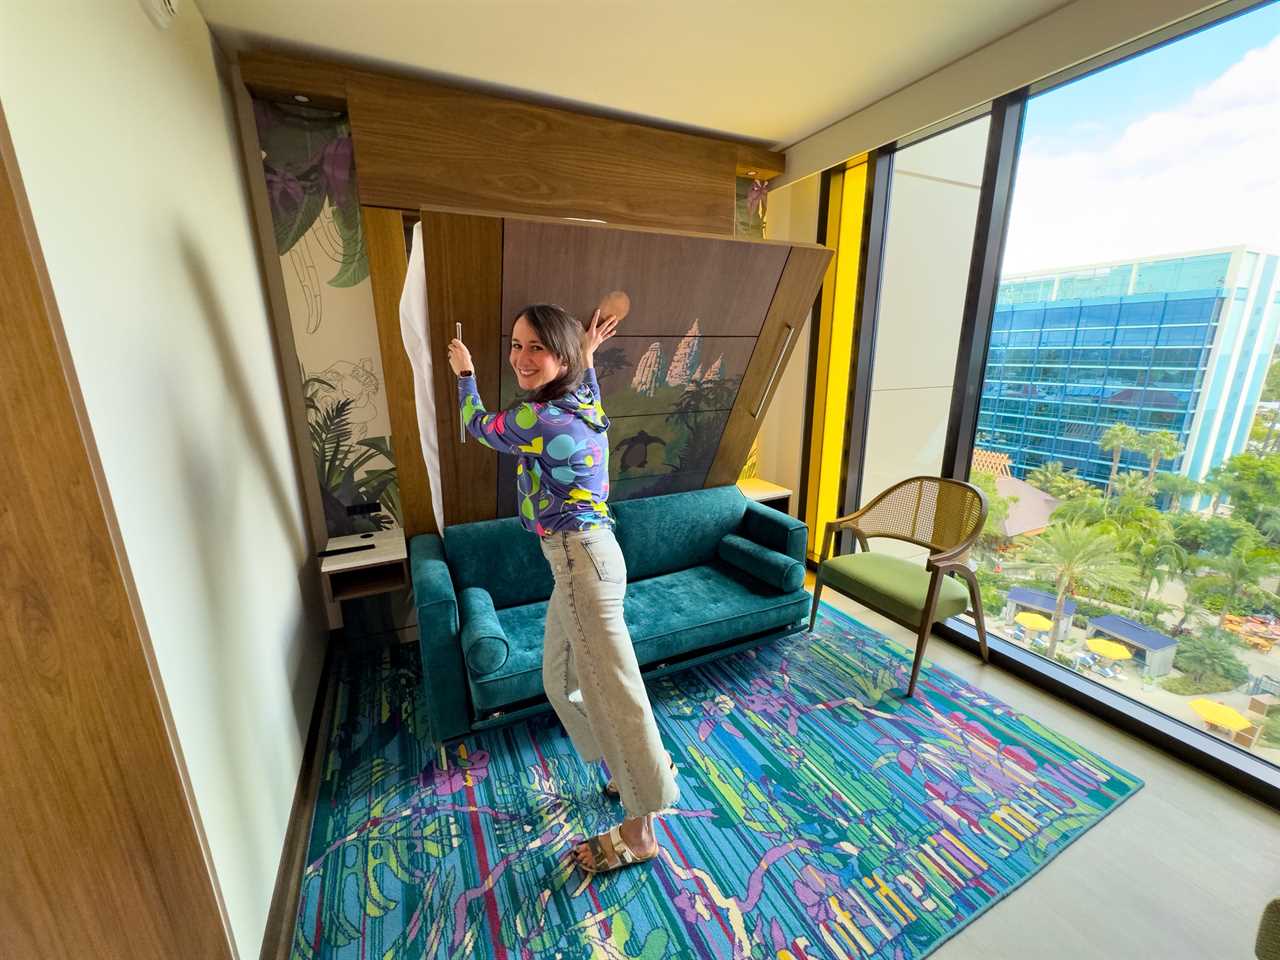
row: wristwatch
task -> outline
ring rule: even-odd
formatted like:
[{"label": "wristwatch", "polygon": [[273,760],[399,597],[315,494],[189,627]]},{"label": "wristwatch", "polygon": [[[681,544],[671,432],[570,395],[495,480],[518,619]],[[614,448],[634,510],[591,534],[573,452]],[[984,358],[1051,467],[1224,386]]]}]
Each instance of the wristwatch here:
[{"label": "wristwatch", "polygon": [[470,376],[474,376],[474,372],[471,370],[466,370],[457,374],[457,378],[461,378]]}]

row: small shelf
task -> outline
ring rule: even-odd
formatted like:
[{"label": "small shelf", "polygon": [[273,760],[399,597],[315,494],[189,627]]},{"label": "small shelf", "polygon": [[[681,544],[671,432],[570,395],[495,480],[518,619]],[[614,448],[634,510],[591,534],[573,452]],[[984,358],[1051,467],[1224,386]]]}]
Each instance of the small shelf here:
[{"label": "small shelf", "polygon": [[403,588],[408,585],[407,572],[404,561],[396,563],[346,570],[328,575],[331,594],[335,600],[344,600],[373,595]]},{"label": "small shelf", "polygon": [[330,539],[326,545],[326,551],[349,551],[322,558],[321,573],[330,598],[335,601],[348,600],[407,588],[409,584],[407,551],[403,530],[398,527],[369,534],[358,534]]}]

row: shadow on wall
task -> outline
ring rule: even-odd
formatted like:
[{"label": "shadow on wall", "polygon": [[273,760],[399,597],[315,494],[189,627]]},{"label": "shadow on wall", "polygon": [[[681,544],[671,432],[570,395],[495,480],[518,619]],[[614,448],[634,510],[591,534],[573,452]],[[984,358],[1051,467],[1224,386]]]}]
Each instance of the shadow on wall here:
[{"label": "shadow on wall", "polygon": [[[280,691],[257,686],[274,671],[257,666],[263,654],[282,657],[300,750],[305,741],[319,682],[327,634],[323,618],[324,606],[310,548],[305,516],[294,501],[301,485],[295,457],[287,456],[294,469],[288,477],[277,468],[282,452],[274,449],[263,426],[263,403],[285,406],[282,392],[254,390],[239,359],[233,326],[224,312],[213,276],[193,238],[180,229],[178,247],[224,381],[226,406],[220,423],[203,423],[184,420],[182,396],[165,397],[180,445],[179,462],[191,509],[190,525],[198,540],[192,546],[201,564],[204,610],[190,612],[206,619],[220,645],[209,657],[218,704],[217,725],[232,756],[250,756],[262,748],[253,725],[280,701]],[[274,593],[298,614],[278,652],[267,649],[243,611],[246,587],[254,583],[254,542],[238,542],[232,535],[244,513],[251,513],[269,540],[283,536],[297,565],[292,584],[281,584]],[[295,749],[282,745],[271,750],[291,767],[261,771],[272,783],[272,796],[292,798],[297,775]],[[261,820],[262,793],[239,775],[233,787],[238,820],[247,828]],[[262,501],[244,502],[237,477],[244,468],[258,471],[269,494]],[[264,876],[274,877],[279,839],[250,836],[246,838],[271,862],[260,864]],[[247,449],[249,463],[241,461]]]}]

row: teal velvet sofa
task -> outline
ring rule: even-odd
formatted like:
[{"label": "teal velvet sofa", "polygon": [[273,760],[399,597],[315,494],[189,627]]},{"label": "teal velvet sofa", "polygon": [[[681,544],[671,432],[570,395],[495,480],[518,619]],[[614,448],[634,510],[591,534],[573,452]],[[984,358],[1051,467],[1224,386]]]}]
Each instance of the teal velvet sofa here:
[{"label": "teal velvet sofa", "polygon": [[[804,588],[806,524],[748,499],[734,485],[610,503],[629,574],[623,614],[645,676],[668,672],[804,628],[811,597]],[[517,517],[448,526],[442,535],[419,535],[410,542],[410,562],[417,608],[423,677],[422,701],[432,742],[437,743],[549,709],[542,689],[541,654],[547,603],[555,583],[536,537],[522,528]]]}]

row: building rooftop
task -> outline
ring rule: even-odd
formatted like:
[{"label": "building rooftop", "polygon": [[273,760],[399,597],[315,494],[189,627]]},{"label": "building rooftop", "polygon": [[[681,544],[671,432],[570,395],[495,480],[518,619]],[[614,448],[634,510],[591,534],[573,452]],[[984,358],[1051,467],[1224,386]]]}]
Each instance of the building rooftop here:
[{"label": "building rooftop", "polygon": [[[1031,609],[1052,613],[1056,607],[1056,599],[1054,595],[1028,588],[1014,587],[1008,591],[1007,597],[1010,601]],[[1074,615],[1077,605],[1074,600],[1067,598],[1064,603],[1064,613],[1068,616]]]},{"label": "building rooftop", "polygon": [[1090,620],[1090,632],[1100,632],[1146,650],[1155,651],[1178,645],[1176,640],[1120,615],[1107,615]]}]

